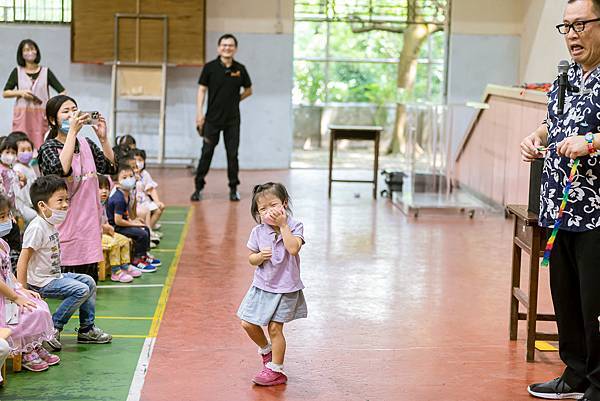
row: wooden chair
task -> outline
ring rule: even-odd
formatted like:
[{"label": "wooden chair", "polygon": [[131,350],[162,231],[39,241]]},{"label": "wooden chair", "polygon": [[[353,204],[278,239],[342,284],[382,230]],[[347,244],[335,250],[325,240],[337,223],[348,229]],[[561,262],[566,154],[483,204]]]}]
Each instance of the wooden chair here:
[{"label": "wooden chair", "polygon": [[16,354],[18,355],[9,356],[6,361],[3,365],[1,369],[1,372],[3,380],[3,384],[6,385],[7,381],[7,362],[10,358],[12,361],[12,371],[15,372],[20,372],[22,369],[22,355],[20,354]]}]

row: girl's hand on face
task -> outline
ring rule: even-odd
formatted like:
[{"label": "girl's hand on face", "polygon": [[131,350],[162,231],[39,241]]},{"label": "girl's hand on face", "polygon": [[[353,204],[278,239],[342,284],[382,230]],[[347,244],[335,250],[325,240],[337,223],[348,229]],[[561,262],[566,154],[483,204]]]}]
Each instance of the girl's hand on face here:
[{"label": "girl's hand on face", "polygon": [[275,209],[271,209],[270,213],[269,211],[270,216],[273,220],[274,221],[276,226],[281,227],[286,225],[287,223],[287,216],[285,212],[285,210]]},{"label": "girl's hand on face", "polygon": [[100,141],[100,142],[104,143],[106,141],[107,137],[107,132],[106,121],[102,115],[100,115],[98,120],[98,124],[96,125],[91,125],[94,130]]}]

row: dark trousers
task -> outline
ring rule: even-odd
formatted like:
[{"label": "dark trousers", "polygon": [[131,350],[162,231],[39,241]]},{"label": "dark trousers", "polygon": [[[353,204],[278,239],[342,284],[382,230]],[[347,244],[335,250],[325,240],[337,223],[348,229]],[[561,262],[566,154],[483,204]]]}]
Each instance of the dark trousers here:
[{"label": "dark trousers", "polygon": [[133,258],[135,259],[140,258],[145,256],[150,248],[150,232],[148,227],[124,227],[116,226],[115,229],[116,232],[125,236],[133,240]]},{"label": "dark trousers", "polygon": [[196,172],[195,183],[196,190],[199,191],[203,189],[205,185],[205,177],[209,171],[215,148],[219,142],[220,132],[223,132],[224,141],[227,157],[227,165],[229,185],[230,189],[235,189],[240,183],[238,175],[239,171],[238,154],[238,150],[240,139],[240,123],[223,126],[216,126],[209,123],[205,122],[203,129],[203,144],[201,156]]},{"label": "dark trousers", "polygon": [[93,263],[89,264],[77,265],[65,266],[61,266],[61,271],[64,273],[68,272],[80,274],[84,274],[88,275],[93,278],[96,283],[98,282],[98,263]]},{"label": "dark trousers", "polygon": [[590,382],[600,394],[600,330],[598,318],[600,314],[600,228],[584,232],[571,232],[559,230],[550,259],[550,283],[559,336],[559,354],[566,367],[562,377],[572,387],[586,386]]}]

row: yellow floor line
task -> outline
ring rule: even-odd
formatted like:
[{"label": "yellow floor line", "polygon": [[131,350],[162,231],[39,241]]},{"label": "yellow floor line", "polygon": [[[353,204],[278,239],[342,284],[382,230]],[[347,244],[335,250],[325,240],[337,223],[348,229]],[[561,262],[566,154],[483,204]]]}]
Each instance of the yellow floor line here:
[{"label": "yellow floor line", "polygon": [[[95,316],[95,319],[99,319],[120,320],[153,320],[153,317],[130,317],[110,316]],[[70,318],[73,319],[78,319],[79,315],[74,315]]]},{"label": "yellow floor line", "polygon": [[189,208],[185,221],[185,222],[175,253],[173,260],[169,269],[169,272],[162,291],[154,314],[152,326],[149,331],[148,337],[152,338],[156,338],[163,317],[167,302],[177,269],[189,228],[189,227],[193,212],[193,208]]},{"label": "yellow floor line", "polygon": [[[134,339],[145,339],[148,337],[145,335],[134,335],[116,334],[111,334],[113,338],[117,338]],[[65,334],[61,333],[61,337],[77,337],[77,334]]]},{"label": "yellow floor line", "polygon": [[540,351],[558,351],[558,348],[555,347],[549,343],[544,341],[535,341],[535,348]]}]

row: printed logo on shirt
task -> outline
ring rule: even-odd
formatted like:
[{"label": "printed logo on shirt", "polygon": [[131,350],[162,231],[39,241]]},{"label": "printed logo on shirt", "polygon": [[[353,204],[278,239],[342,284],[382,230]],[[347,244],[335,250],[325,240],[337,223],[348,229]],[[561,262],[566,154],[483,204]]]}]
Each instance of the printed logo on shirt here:
[{"label": "printed logo on shirt", "polygon": [[48,238],[51,243],[50,249],[51,253],[51,274],[61,274],[60,253],[60,249],[59,234],[55,233]]}]

